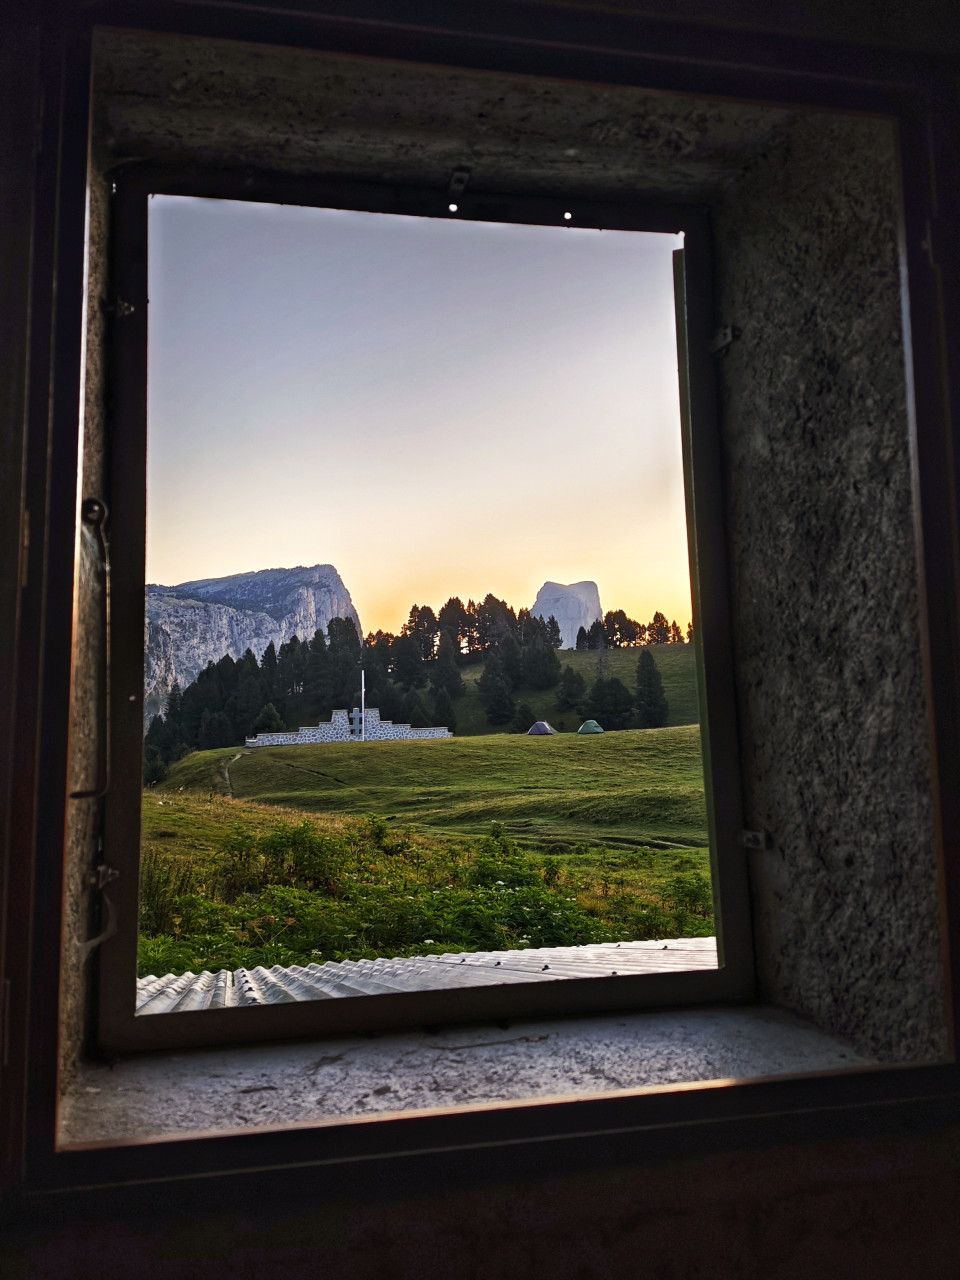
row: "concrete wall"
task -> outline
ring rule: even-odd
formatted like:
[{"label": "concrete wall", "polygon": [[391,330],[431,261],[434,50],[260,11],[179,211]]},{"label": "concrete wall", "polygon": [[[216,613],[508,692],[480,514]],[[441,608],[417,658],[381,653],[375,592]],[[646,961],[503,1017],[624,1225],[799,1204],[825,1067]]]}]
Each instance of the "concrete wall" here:
[{"label": "concrete wall", "polygon": [[772,834],[773,846],[753,866],[760,980],[765,995],[889,1060],[934,1059],[945,1051],[939,924],[921,659],[921,641],[898,263],[895,140],[887,124],[814,113],[792,125],[781,143],[728,189],[717,211],[718,319],[743,332],[720,364],[746,822]]},{"label": "concrete wall", "polygon": [[[309,745],[349,741],[359,741],[359,732],[354,730],[347,710],[333,710],[330,722],[302,727],[295,731],[262,733],[246,740],[246,747]],[[363,734],[368,741],[439,739],[452,737],[449,729],[442,727],[413,728],[408,724],[396,724],[391,721],[381,721],[378,708],[366,708]]]},{"label": "concrete wall", "polygon": [[[651,110],[685,140],[680,164],[661,128],[616,136],[620,167],[610,165],[607,130],[594,139],[579,86],[551,97],[541,85],[535,137],[512,112],[529,109],[529,92],[512,77],[505,87],[495,137],[525,138],[529,163],[550,152],[552,186],[620,190],[628,178],[651,189],[701,199],[708,190],[716,210],[719,321],[736,324],[743,334],[720,363],[743,773],[748,825],[769,829],[775,846],[753,866],[761,989],[766,996],[853,1040],[868,1053],[900,1060],[934,1060],[945,1048],[925,714],[921,686],[919,616],[897,257],[895,142],[882,122],[790,109],[664,99],[630,87],[603,93],[606,114],[638,120]],[[262,88],[267,70],[295,97],[322,85],[343,128],[309,137],[314,161],[343,166],[375,151],[384,177],[405,174],[413,145],[439,127],[443,85],[421,90],[422,71],[415,68],[405,96],[398,65],[337,59],[334,76],[322,57],[205,41],[189,57],[182,42],[112,35],[102,39],[96,133],[117,158],[161,149],[211,161],[220,143],[231,160],[238,142],[250,162],[290,129],[290,117]],[[473,93],[494,94],[497,78],[458,71],[452,109],[467,112],[456,124],[489,150],[485,180],[494,190],[517,175],[461,103]],[[357,84],[380,89],[398,109],[386,120],[355,121]],[[548,150],[560,136],[586,146],[573,167]],[[192,72],[181,85],[174,72],[185,58]],[[324,740],[323,725],[297,740]],[[225,131],[223,111],[241,132]],[[709,149],[698,140],[720,130]]]}]

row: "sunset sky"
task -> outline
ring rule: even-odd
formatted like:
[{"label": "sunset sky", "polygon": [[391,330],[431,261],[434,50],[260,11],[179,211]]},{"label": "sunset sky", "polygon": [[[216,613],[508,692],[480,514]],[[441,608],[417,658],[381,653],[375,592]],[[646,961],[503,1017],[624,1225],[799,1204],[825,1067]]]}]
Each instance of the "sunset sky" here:
[{"label": "sunset sky", "polygon": [[681,469],[671,258],[680,237],[569,228],[537,228],[155,196],[151,202],[148,529],[148,581],[166,584],[263,568],[332,563],[349,589],[365,630],[399,630],[413,602],[439,607],[451,594],[478,599],[489,591],[518,607],[530,605],[543,581],[596,580],[604,609],[622,608],[644,622],[657,607],[687,627],[690,599]]}]

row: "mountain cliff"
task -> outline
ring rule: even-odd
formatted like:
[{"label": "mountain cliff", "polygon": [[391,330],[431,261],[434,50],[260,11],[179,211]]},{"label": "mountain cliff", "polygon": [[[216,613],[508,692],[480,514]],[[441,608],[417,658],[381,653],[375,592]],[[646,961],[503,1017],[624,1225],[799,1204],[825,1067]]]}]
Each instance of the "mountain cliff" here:
[{"label": "mountain cliff", "polygon": [[581,626],[587,630],[597,618],[603,617],[597,584],[591,580],[568,585],[547,581],[542,585],[530,613],[546,620],[552,615],[556,618],[560,628],[563,648],[575,649],[577,633]]},{"label": "mountain cliff", "polygon": [[301,639],[311,638],[318,629],[326,630],[332,617],[352,618],[361,635],[360,621],[346,587],[333,565],[319,565],[289,569],[270,569],[218,578],[196,580],[173,586],[148,585],[146,597],[145,643],[145,722],[162,709],[174,680],[185,688],[210,661],[217,661],[226,654],[236,659],[249,647],[258,658],[271,641],[278,646],[296,635]]}]

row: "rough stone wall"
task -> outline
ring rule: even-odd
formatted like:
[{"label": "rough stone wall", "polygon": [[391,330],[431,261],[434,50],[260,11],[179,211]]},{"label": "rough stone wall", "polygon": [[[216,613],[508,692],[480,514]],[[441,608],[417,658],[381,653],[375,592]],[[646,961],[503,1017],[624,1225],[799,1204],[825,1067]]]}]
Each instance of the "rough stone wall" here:
[{"label": "rough stone wall", "polygon": [[921,663],[921,642],[898,270],[895,145],[890,129],[880,121],[817,116],[795,125],[787,140],[727,192],[717,212],[718,321],[739,326],[743,335],[719,363],[725,453],[746,824],[770,831],[773,847],[752,866],[760,982],[765,995],[888,1060],[931,1060],[945,1052],[937,888]]},{"label": "rough stone wall", "polygon": [[[258,747],[320,744],[359,740],[359,735],[354,730],[346,710],[334,710],[328,723],[302,727],[295,731],[285,732],[262,733],[246,740],[246,747]],[[365,715],[365,737],[368,741],[448,738],[452,736],[449,729],[441,727],[413,728],[408,724],[395,724],[390,721],[380,721],[378,708],[367,708]]]}]

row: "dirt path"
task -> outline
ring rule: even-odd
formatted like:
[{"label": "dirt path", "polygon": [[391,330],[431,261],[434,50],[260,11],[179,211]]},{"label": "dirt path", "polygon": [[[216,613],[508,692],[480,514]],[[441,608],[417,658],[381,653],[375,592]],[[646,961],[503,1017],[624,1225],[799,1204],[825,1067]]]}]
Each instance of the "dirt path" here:
[{"label": "dirt path", "polygon": [[233,798],[232,785],[229,772],[230,766],[245,753],[239,751],[234,757],[223,763],[221,776],[222,776],[226,785],[228,798]]}]

